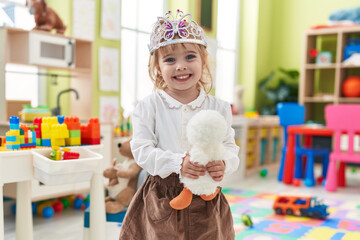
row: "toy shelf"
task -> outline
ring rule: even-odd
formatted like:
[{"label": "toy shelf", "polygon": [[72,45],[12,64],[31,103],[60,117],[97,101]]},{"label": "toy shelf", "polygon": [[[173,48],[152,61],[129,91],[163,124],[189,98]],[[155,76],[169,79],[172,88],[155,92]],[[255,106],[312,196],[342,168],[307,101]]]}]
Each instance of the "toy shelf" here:
[{"label": "toy shelf", "polygon": [[234,115],[232,126],[235,131],[235,139],[236,143],[240,148],[239,156],[240,160],[240,164],[239,169],[241,177],[249,176],[258,173],[261,169],[265,168],[269,171],[277,171],[281,155],[281,150],[283,138],[282,130],[280,125],[278,116],[261,116],[253,118],[249,118],[238,115]]},{"label": "toy shelf", "polygon": [[62,35],[50,33],[42,31],[30,31],[19,29],[4,27],[0,27],[0,122],[5,122],[8,117],[9,110],[6,104],[5,97],[5,71],[7,64],[12,64],[30,66],[35,66],[44,70],[64,70],[69,71],[70,78],[70,88],[75,88],[78,92],[80,97],[76,100],[75,95],[71,94],[70,99],[71,103],[70,108],[70,115],[76,115],[82,120],[87,120],[93,116],[92,109],[93,94],[92,57],[92,41],[68,37]]},{"label": "toy shelf", "polygon": [[[360,98],[347,98],[342,93],[342,85],[346,78],[353,75],[360,76],[360,66],[345,65],[343,62],[345,48],[349,39],[360,38],[360,26],[345,27],[317,29],[312,29],[308,30],[304,33],[303,50],[301,65],[301,71],[299,85],[299,103],[304,104],[306,111],[306,120],[312,120],[324,122],[324,109],[327,104],[352,103],[360,103]],[[332,57],[328,63],[318,64],[310,55],[310,49],[315,49],[321,52],[330,52]]]}]

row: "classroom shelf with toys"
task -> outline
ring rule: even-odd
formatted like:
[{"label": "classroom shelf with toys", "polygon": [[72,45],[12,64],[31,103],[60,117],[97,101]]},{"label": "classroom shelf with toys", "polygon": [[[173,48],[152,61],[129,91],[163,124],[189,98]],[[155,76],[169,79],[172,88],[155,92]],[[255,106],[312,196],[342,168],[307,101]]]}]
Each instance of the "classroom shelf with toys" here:
[{"label": "classroom shelf with toys", "polygon": [[0,27],[0,118],[0,122],[6,122],[9,117],[7,103],[5,96],[5,81],[6,65],[9,64],[35,66],[45,70],[51,69],[58,70],[66,70],[70,71],[69,77],[71,78],[70,87],[77,90],[80,97],[75,100],[75,96],[71,95],[71,99],[70,114],[78,116],[82,120],[88,120],[93,116],[92,109],[93,84],[92,67],[92,41],[68,37],[62,35],[39,31],[34,30],[30,31],[6,27]]},{"label": "classroom shelf with toys", "polygon": [[299,102],[305,106],[306,112],[306,120],[312,120],[324,122],[324,108],[326,104],[355,103],[360,103],[360,66],[359,61],[356,62],[351,54],[355,53],[360,54],[360,26],[349,26],[347,27],[342,27],[311,29],[307,30],[304,34],[303,50],[301,64],[301,70],[299,86]]},{"label": "classroom shelf with toys", "polygon": [[235,140],[237,145],[240,146],[239,158],[241,159],[239,169],[241,178],[255,174],[260,174],[261,177],[266,177],[267,171],[277,171],[278,165],[281,157],[282,135],[281,127],[279,124],[279,120],[278,116],[264,116],[248,117],[240,115],[234,115],[232,126],[235,131]]}]

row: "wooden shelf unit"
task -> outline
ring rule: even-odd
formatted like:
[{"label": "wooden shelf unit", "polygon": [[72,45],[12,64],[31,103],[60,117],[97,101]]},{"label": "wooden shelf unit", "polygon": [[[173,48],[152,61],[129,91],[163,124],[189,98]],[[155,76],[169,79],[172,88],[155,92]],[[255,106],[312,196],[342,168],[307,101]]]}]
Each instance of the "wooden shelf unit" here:
[{"label": "wooden shelf unit", "polygon": [[[360,76],[360,66],[349,66],[343,64],[344,53],[344,49],[347,44],[348,39],[360,38],[360,26],[354,26],[350,27],[316,29],[307,30],[304,34],[303,51],[301,63],[301,70],[299,86],[299,103],[304,104],[306,109],[306,120],[314,120],[324,122],[324,108],[326,104],[353,103],[360,103],[360,98],[348,98],[344,97],[341,90],[342,84],[347,77],[352,75],[356,75]],[[332,52],[332,62],[328,65],[317,65],[314,59],[310,57],[310,49],[316,49],[319,51],[328,51]]]},{"label": "wooden shelf unit", "polygon": [[[52,70],[65,70],[69,71],[71,76],[70,83],[70,88],[75,88],[79,94],[79,99],[76,99],[74,94],[70,95],[71,103],[70,110],[70,114],[78,116],[81,120],[87,120],[93,116],[92,108],[93,96],[93,90],[92,61],[93,55],[92,51],[93,42],[81,39],[76,39],[57,34],[50,33],[42,31],[30,31],[19,29],[4,27],[0,27],[0,112],[0,121],[4,122],[8,121],[7,116],[7,110],[5,98],[5,79],[6,65],[11,64],[35,66],[41,69]],[[73,53],[74,66],[70,67],[61,67],[55,65],[35,64],[31,64],[30,49],[35,46],[30,46],[30,33],[40,34],[41,36],[61,39],[74,42]]]},{"label": "wooden shelf unit", "polygon": [[[239,154],[240,164],[238,172],[242,178],[256,174],[259,174],[259,170],[266,169],[269,171],[277,171],[281,156],[281,148],[283,144],[283,132],[281,127],[279,124],[279,120],[278,116],[261,116],[253,118],[249,118],[235,114],[233,117],[232,127],[235,131],[235,142],[240,148]],[[275,145],[275,138],[277,142]]]}]

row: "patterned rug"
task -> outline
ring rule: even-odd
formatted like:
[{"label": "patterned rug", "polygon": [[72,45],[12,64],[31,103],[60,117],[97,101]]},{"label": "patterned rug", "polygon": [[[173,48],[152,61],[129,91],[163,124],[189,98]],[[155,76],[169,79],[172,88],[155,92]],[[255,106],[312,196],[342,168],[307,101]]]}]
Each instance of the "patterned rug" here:
[{"label": "patterned rug", "polygon": [[[272,206],[276,197],[275,193],[267,193],[252,191],[247,191],[228,189],[222,189],[230,205],[234,220],[234,224],[236,235],[236,240],[329,240],[360,240],[360,203],[359,198],[346,200],[322,199],[327,206],[330,214],[326,220],[318,220],[309,218],[290,216],[283,216],[275,215]],[[253,223],[253,227],[248,227],[244,226],[241,220],[241,214],[245,214],[250,216]]]}]

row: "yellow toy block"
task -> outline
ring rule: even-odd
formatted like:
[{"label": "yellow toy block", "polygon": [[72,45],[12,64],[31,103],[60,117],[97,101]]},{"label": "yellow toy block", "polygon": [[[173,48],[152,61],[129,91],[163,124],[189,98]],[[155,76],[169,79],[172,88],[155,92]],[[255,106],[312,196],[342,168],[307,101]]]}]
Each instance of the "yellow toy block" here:
[{"label": "yellow toy block", "polygon": [[65,146],[65,139],[63,138],[51,138],[51,145],[54,146]]},{"label": "yellow toy block", "polygon": [[66,145],[72,146],[76,146],[81,145],[81,138],[67,138],[65,139]]},{"label": "yellow toy block", "polygon": [[20,136],[20,130],[10,130],[6,132],[6,136]]},{"label": "yellow toy block", "polygon": [[41,135],[42,139],[50,139],[51,137],[51,129],[49,124],[47,123],[42,123],[41,126]]},{"label": "yellow toy block", "polygon": [[70,152],[71,149],[67,147],[63,147],[62,150],[64,152]]},{"label": "yellow toy block", "polygon": [[56,159],[57,161],[61,160],[61,151],[57,151],[56,154]]},{"label": "yellow toy block", "polygon": [[67,127],[67,125],[65,124],[54,124],[52,127],[51,131],[52,137],[53,138],[67,138],[69,137],[69,133]]},{"label": "yellow toy block", "polygon": [[46,117],[42,119],[42,124],[44,124],[44,123],[49,125],[50,129],[54,124],[58,124],[58,122],[57,117]]}]

